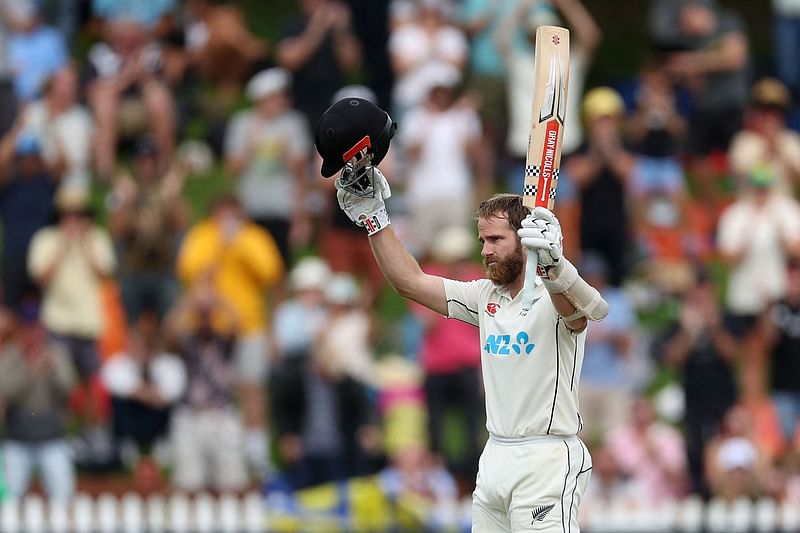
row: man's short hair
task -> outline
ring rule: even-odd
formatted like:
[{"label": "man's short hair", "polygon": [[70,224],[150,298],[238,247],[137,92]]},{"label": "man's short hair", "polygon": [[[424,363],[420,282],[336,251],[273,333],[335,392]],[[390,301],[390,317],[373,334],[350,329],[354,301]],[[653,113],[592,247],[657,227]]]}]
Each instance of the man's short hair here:
[{"label": "man's short hair", "polygon": [[506,217],[511,228],[516,231],[521,228],[522,221],[530,214],[530,209],[523,205],[521,196],[509,193],[499,193],[482,202],[478,207],[477,218]]}]

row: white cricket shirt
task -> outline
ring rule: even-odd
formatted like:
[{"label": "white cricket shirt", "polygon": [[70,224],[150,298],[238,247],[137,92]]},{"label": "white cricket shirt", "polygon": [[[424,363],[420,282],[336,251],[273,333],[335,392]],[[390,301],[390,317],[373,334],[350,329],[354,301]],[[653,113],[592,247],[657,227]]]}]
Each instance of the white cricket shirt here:
[{"label": "white cricket shirt", "polygon": [[513,300],[507,289],[485,279],[467,282],[445,279],[444,284],[448,306],[448,316],[478,326],[480,331],[482,368],[486,399],[487,427],[490,434],[501,437],[514,438],[547,435],[576,435],[581,429],[578,401],[578,383],[583,359],[586,330],[576,334],[569,330],[563,320],[557,313],[543,284],[537,279],[532,305],[523,306],[522,291]]}]

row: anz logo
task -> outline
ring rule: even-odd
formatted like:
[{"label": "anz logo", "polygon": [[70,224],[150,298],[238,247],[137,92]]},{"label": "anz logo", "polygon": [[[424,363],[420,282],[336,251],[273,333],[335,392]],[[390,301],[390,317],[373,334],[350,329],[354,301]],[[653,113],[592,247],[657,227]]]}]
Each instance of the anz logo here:
[{"label": "anz logo", "polygon": [[513,337],[510,335],[488,335],[483,350],[490,355],[501,356],[513,356],[530,355],[533,351],[535,347],[535,343],[531,343],[529,336],[525,331],[520,331]]}]

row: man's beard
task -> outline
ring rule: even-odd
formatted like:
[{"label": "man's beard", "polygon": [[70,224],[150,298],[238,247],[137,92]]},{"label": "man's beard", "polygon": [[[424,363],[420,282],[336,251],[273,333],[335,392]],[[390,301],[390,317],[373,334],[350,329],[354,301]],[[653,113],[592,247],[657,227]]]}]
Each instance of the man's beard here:
[{"label": "man's beard", "polygon": [[523,246],[519,243],[511,255],[505,258],[496,260],[493,264],[487,264],[486,258],[484,258],[484,265],[487,276],[491,281],[498,285],[508,285],[517,279],[523,271],[525,258]]}]

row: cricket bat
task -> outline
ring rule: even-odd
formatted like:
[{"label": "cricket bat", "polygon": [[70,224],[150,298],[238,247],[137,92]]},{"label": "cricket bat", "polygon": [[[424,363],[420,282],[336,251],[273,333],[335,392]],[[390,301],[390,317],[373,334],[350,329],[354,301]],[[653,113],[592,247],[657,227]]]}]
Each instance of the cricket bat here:
[{"label": "cricket bat", "polygon": [[[531,209],[541,205],[552,211],[558,182],[562,145],[563,141],[569,76],[569,32],[566,28],[554,26],[540,26],[536,32],[534,56],[534,82],[532,100],[532,114],[524,176],[523,195],[523,204]],[[536,253],[529,251],[525,279],[524,291],[530,294],[533,289],[537,263]],[[542,277],[544,272],[537,272]]]}]

